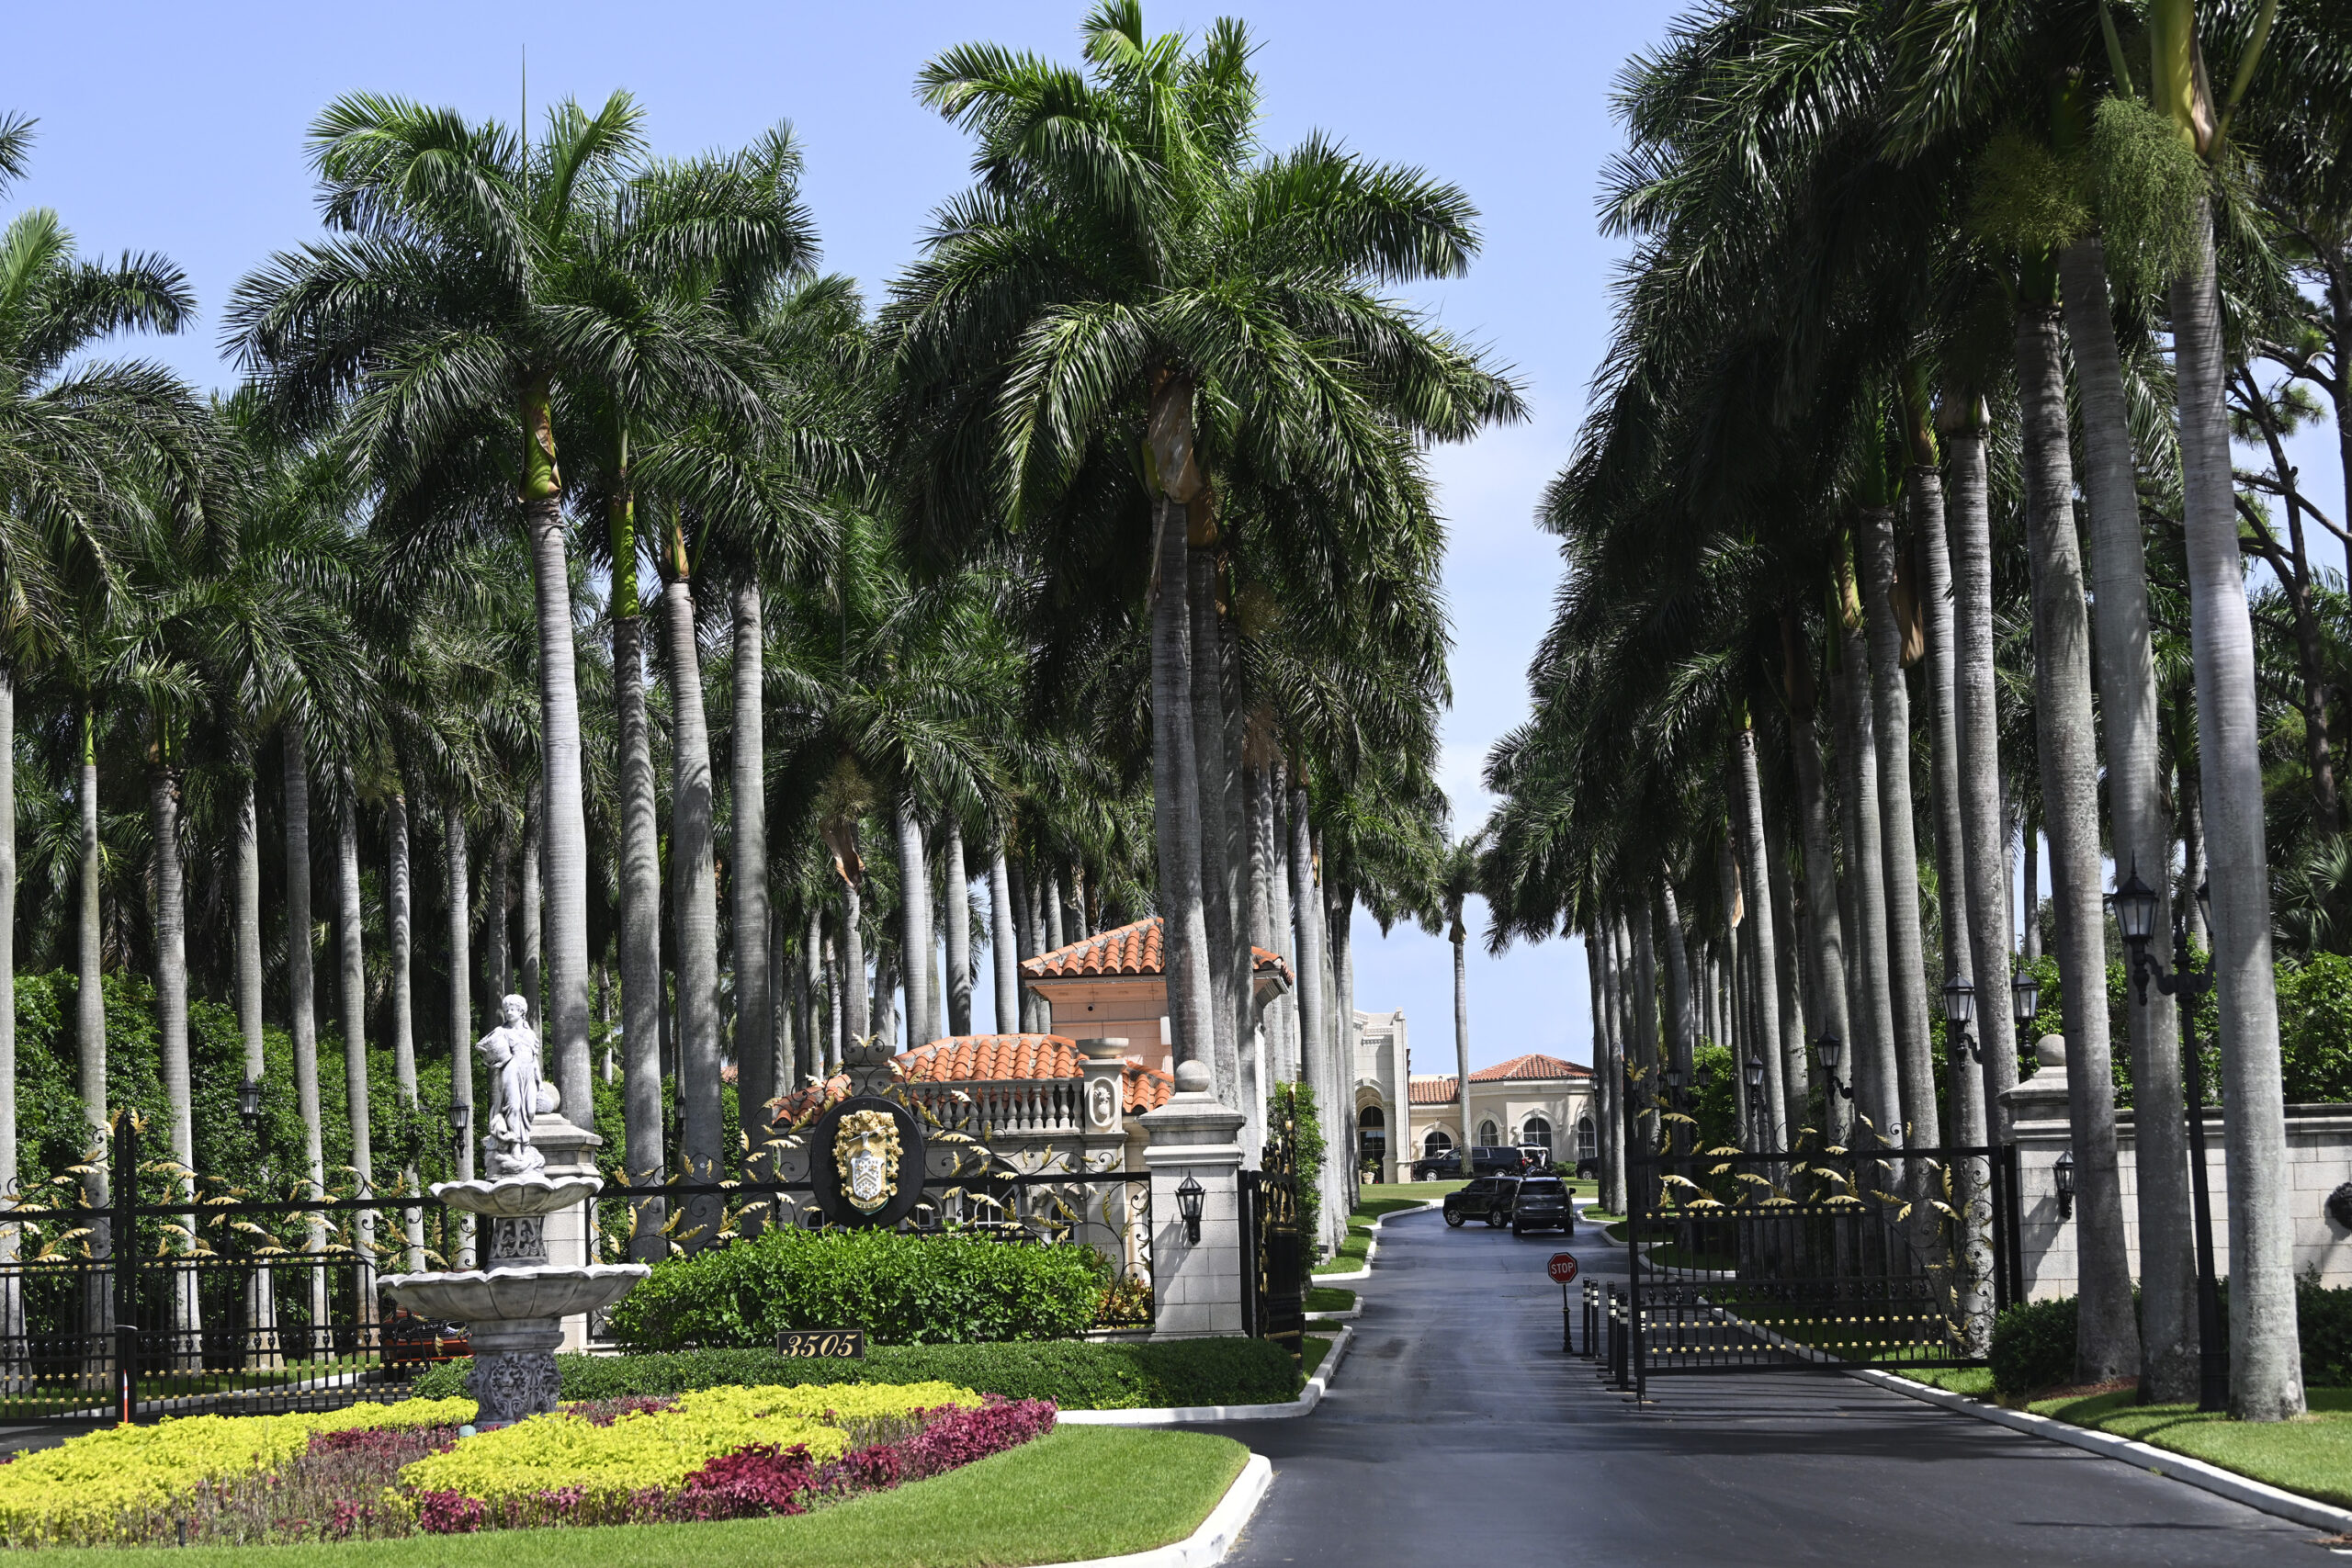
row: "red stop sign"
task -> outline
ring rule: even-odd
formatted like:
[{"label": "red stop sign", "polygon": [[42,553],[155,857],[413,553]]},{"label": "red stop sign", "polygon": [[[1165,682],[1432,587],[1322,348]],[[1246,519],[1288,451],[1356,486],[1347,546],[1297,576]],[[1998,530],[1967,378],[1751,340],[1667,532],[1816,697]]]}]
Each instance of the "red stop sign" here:
[{"label": "red stop sign", "polygon": [[1565,1285],[1575,1280],[1578,1271],[1578,1262],[1572,1254],[1562,1252],[1552,1256],[1547,1265],[1547,1272],[1554,1281]]}]

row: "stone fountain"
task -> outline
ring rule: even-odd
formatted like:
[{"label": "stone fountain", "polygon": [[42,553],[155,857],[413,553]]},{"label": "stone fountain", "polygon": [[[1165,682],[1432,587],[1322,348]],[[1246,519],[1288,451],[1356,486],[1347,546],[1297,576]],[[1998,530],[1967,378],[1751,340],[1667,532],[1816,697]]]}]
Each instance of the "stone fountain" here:
[{"label": "stone fountain", "polygon": [[604,1186],[594,1175],[548,1172],[546,1157],[534,1142],[534,1127],[558,1122],[556,1092],[541,1077],[539,1043],[528,1024],[523,998],[505,998],[501,1025],[476,1045],[492,1066],[492,1106],[483,1144],[489,1179],[435,1184],[434,1197],[488,1222],[483,1269],[387,1276],[380,1287],[398,1303],[428,1317],[465,1321],[474,1357],[469,1386],[480,1408],[476,1427],[487,1430],[557,1408],[559,1385],[554,1355],[564,1340],[563,1319],[608,1308],[650,1272],[643,1264],[608,1265],[591,1263],[583,1236],[577,1261],[551,1262],[547,1232],[549,1216],[587,1204]]}]

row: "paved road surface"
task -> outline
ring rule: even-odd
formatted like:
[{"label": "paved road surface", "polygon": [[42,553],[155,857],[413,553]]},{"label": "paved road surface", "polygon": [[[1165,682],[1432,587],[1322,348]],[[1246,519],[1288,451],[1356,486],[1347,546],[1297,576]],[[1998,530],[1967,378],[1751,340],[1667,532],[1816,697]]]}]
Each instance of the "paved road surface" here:
[{"label": "paved road surface", "polygon": [[[1543,1273],[1560,1239],[1472,1226],[1449,1232],[1431,1213],[1394,1221],[1383,1229],[1378,1270],[1357,1286],[1366,1308],[1334,1393],[1307,1419],[1215,1427],[1272,1458],[1277,1474],[1271,1494],[1230,1562],[1241,1564],[1344,1564],[1351,1568],[1536,1568],[1586,1562],[1625,1568],[1823,1564],[1847,1568],[2068,1564],[2289,1568],[2334,1561],[2311,1530],[2123,1465],[1826,1374],[1775,1373],[1652,1379],[1647,1407],[1602,1388],[1589,1363],[1559,1353],[1559,1291]],[[1623,1278],[1623,1255],[1585,1229],[1572,1243],[1588,1277]]]}]

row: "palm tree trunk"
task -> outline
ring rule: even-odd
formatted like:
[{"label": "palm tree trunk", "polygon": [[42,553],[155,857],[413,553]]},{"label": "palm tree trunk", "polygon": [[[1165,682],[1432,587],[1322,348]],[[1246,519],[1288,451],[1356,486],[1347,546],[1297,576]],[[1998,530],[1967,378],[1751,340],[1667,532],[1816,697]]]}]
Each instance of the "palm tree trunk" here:
[{"label": "palm tree trunk", "polygon": [[239,751],[242,764],[232,847],[233,873],[236,889],[234,1000],[242,1040],[244,1077],[258,1082],[266,1071],[263,1005],[264,977],[261,933],[261,868],[256,788],[250,749],[241,742]]},{"label": "palm tree trunk", "polygon": [[756,579],[739,584],[733,594],[730,890],[732,894],[735,1024],[734,1051],[738,1066],[739,1115],[763,1178],[772,1168],[765,1145],[769,1101],[776,1098],[773,981],[769,966],[770,922],[763,738],[763,598]]},{"label": "palm tree trunk", "polygon": [[2275,989],[2254,644],[2239,553],[2227,422],[2222,395],[2222,343],[2208,207],[2197,217],[2197,259],[2172,288],[2203,820],[2210,875],[2214,973],[2221,1021],[2230,1247],[2231,1414],[2240,1419],[2278,1420],[2301,1416],[2305,1408],[2292,1264],[2296,1210],[2289,1188],[2277,998]]},{"label": "palm tree trunk", "polygon": [[[1836,1038],[1844,1048],[1853,1042],[1841,901],[1844,896],[1837,875],[1811,672],[1807,663],[1791,717],[1791,750],[1802,831],[1807,913],[1812,930],[1812,987],[1818,1035]],[[1825,1130],[1831,1144],[1848,1145],[1850,1111],[1840,1094],[1825,1087]],[[1840,1051],[1840,1071],[1848,1060]]]},{"label": "palm tree trunk", "polygon": [[2037,815],[2030,812],[2024,818],[2022,832],[2022,885],[2021,898],[2023,925],[2020,946],[2021,957],[2029,964],[2039,961],[2042,954],[2040,913],[2040,853],[2041,824]]},{"label": "palm tree trunk", "polygon": [[861,887],[856,880],[844,878],[845,891],[842,917],[842,933],[840,951],[841,1003],[835,1010],[842,1022],[842,1039],[837,1045],[835,1066],[844,1064],[846,1049],[864,1046],[873,1032],[862,928]]},{"label": "palm tree trunk", "polygon": [[[17,1050],[14,944],[17,884],[17,853],[14,766],[0,767],[0,1192],[13,1195],[21,1191],[17,1095]],[[21,1231],[15,1224],[0,1224],[0,1341],[12,1376],[18,1368],[25,1325],[21,1273],[9,1268],[20,1256]],[[16,687],[14,668],[0,664],[0,758],[15,759]]]},{"label": "palm tree trunk", "polygon": [[901,985],[901,944],[884,939],[877,945],[872,986],[872,1028],[883,1050],[893,1053],[910,1047],[899,1039],[897,1007]]},{"label": "palm tree trunk", "polygon": [[[678,1101],[681,1112],[681,1156],[688,1181],[705,1183],[721,1180],[722,1097],[718,990],[717,889],[712,840],[712,768],[692,589],[684,575],[668,580],[662,594],[673,701],[673,785],[671,840],[673,886],[673,913],[680,952],[677,966]],[[721,1207],[715,1196],[687,1199],[682,1230],[688,1250],[698,1250],[716,1237]]]},{"label": "palm tree trunk", "polygon": [[[2191,890],[2210,885],[2202,823],[2201,779],[2192,759],[2183,758],[2175,764],[2177,777],[2175,797],[2180,804],[2180,824],[2184,869],[2182,886]],[[2211,953],[2211,940],[2201,908],[2192,894],[2185,902],[2191,940],[2199,951]]]},{"label": "palm tree trunk", "polygon": [[1878,754],[1866,650],[1855,604],[1849,604],[1839,617],[1841,643],[1838,694],[1841,784],[1849,803],[1848,877],[1855,892],[1861,989],[1867,1010],[1856,1022],[1861,1034],[1852,1052],[1858,1112],[1870,1118],[1876,1141],[1900,1143],[1903,1116],[1898,1087],[1893,977],[1889,974],[1886,860],[1883,846]]},{"label": "palm tree trunk", "polygon": [[1465,947],[1466,936],[1458,904],[1450,911],[1451,922],[1449,936],[1453,957],[1454,1039],[1457,1072],[1457,1103],[1461,1133],[1460,1173],[1465,1180],[1475,1176],[1471,1152],[1476,1142],[1470,1109],[1470,1074],[1468,1046],[1469,1034]]},{"label": "palm tree trunk", "polygon": [[[449,1029],[452,1104],[468,1108],[468,1134],[457,1139],[455,1178],[462,1181],[475,1179],[475,1141],[470,1112],[475,1102],[473,1089],[470,932],[471,923],[468,838],[464,818],[453,798],[443,803],[444,853],[447,862]],[[460,1218],[459,1257],[451,1265],[458,1269],[472,1268],[474,1228],[471,1215]]]},{"label": "palm tree trunk", "polygon": [[1186,552],[1187,604],[1190,633],[1193,742],[1198,772],[1205,951],[1212,1006],[1210,1059],[1217,1100],[1228,1107],[1240,1108],[1238,983],[1247,985],[1248,973],[1236,967],[1237,917],[1227,871],[1230,859],[1226,807],[1227,762],[1216,595],[1214,535],[1192,541]]},{"label": "palm tree trunk", "polygon": [[[1284,829],[1285,769],[1281,759],[1269,762],[1263,783],[1261,829],[1266,853],[1270,931],[1266,945],[1284,958],[1295,981],[1298,972],[1293,918],[1288,832]],[[1277,1000],[1273,1020],[1276,1036],[1273,1077],[1279,1081],[1297,1081],[1302,1072],[1303,999],[1295,986]]]},{"label": "palm tree trunk", "polygon": [[910,1049],[939,1037],[930,989],[933,924],[931,912],[927,850],[910,787],[897,795],[894,807],[897,852],[900,882],[900,942]]},{"label": "palm tree trunk", "polygon": [[2142,1365],[2120,1188],[2108,1020],[2089,634],[2074,513],[2070,437],[2056,306],[2026,304],[2018,310],[2015,339],[2021,412],[2027,508],[2034,570],[2032,597],[2037,732],[2043,811],[2050,838],[2059,965],[2064,996],[2080,1271],[2076,1371],[2084,1382],[2137,1376]]},{"label": "palm tree trunk", "polygon": [[960,818],[951,812],[946,822],[946,841],[943,853],[946,874],[944,931],[947,994],[947,1033],[966,1036],[973,1032],[973,994],[975,982],[970,924],[970,875]]},{"label": "palm tree trunk", "polygon": [[795,1065],[795,1090],[829,1077],[825,1033],[820,1026],[825,994],[824,955],[825,948],[821,908],[812,903],[808,913],[796,1003],[799,1010],[800,1050]]},{"label": "palm tree trunk", "polygon": [[1163,497],[1156,498],[1158,557],[1151,622],[1154,799],[1159,901],[1162,911],[1169,1013],[1175,1066],[1196,1063],[1209,1078],[1196,1086],[1204,1090],[1214,1088],[1214,1003],[1202,868],[1204,863],[1200,775],[1195,740],[1192,637],[1187,605],[1186,514],[1182,503]]},{"label": "palm tree trunk", "polygon": [[[1237,627],[1229,610],[1215,616],[1222,721],[1219,750],[1226,851],[1223,871],[1231,917],[1232,984],[1230,1001],[1239,1108],[1248,1118],[1240,1134],[1246,1160],[1255,1164],[1261,1153],[1264,1137],[1264,1078],[1255,993],[1255,960],[1250,925],[1251,820],[1248,793],[1241,668]],[[1403,1137],[1402,1127],[1393,1136]]]},{"label": "palm tree trunk", "polygon": [[[660,957],[662,914],[659,810],[646,704],[643,624],[639,592],[639,562],[631,489],[619,482],[607,512],[615,568],[610,607],[618,768],[617,952],[622,994],[624,1170],[630,1186],[658,1188],[665,1179],[662,1058],[663,987]],[[633,1205],[630,1252],[632,1261],[650,1262],[665,1255],[666,1203],[655,1197]],[[625,438],[618,448],[617,472],[626,476],[628,450]]]},{"label": "palm tree trunk", "polygon": [[495,836],[492,854],[491,881],[485,912],[486,973],[492,994],[489,1000],[493,1013],[503,1007],[504,998],[515,991],[511,949],[513,840],[511,828],[502,820]]},{"label": "palm tree trunk", "polygon": [[[525,832],[521,865],[521,890],[518,902],[520,990],[527,1001],[529,1021],[536,1029],[545,1029],[543,992],[545,853],[543,781],[531,790],[525,820]],[[581,1108],[568,1097],[564,1102],[568,1114]]]},{"label": "palm tree trunk", "polygon": [[[95,708],[85,697],[79,715],[79,756],[75,795],[80,833],[77,891],[77,985],[75,1012],[77,1085],[93,1143],[103,1147],[109,1122],[102,964],[101,856]],[[107,1161],[89,1159],[85,1185],[94,1206],[107,1202]],[[104,1218],[92,1220],[92,1256],[110,1256],[110,1232]],[[103,1329],[111,1329],[112,1315],[104,1315]]]},{"label": "palm tree trunk", "polygon": [[[1305,785],[1295,787],[1289,823],[1291,838],[1292,908],[1296,928],[1296,982],[1301,1022],[1299,1079],[1306,1085],[1328,1132],[1332,1102],[1326,1049],[1329,1034],[1322,982],[1324,968],[1319,935],[1320,898],[1314,883],[1314,863]],[[1330,1226],[1325,1215],[1326,1240]]]},{"label": "palm tree trunk", "polygon": [[1693,993],[1690,959],[1672,878],[1666,865],[1660,864],[1658,905],[1667,962],[1669,1033],[1668,1062],[1685,1075],[1684,1082],[1690,1082],[1696,1026],[1693,1016]]},{"label": "palm tree trunk", "polygon": [[1896,1068],[1904,1143],[1933,1147],[1940,1143],[1928,1000],[1911,788],[1909,699],[1901,659],[1902,635],[1893,601],[1896,568],[1893,512],[1885,507],[1865,508],[1859,535],[1865,560],[1865,604],[1877,761],[1891,998],[1895,1026]]},{"label": "palm tree trunk", "polygon": [[[359,1195],[370,1195],[373,1190],[372,1143],[368,1056],[365,1033],[366,989],[362,923],[364,919],[354,779],[346,767],[338,813],[338,943],[340,963],[337,991],[344,1037],[347,1106],[352,1139],[352,1164],[357,1173]],[[357,1310],[363,1324],[376,1320],[376,1300],[370,1266],[376,1215],[369,1210],[354,1215],[354,1232],[363,1258]]]},{"label": "palm tree trunk", "polygon": [[[415,1111],[419,1100],[413,1010],[413,888],[409,813],[405,794],[396,787],[386,810],[389,844],[388,935],[391,952],[391,1006],[396,1083],[404,1111]],[[423,1271],[426,1263],[422,1209],[412,1206],[403,1212],[410,1272]],[[402,1185],[411,1193],[420,1191],[420,1172],[413,1160],[402,1168]]]},{"label": "palm tree trunk", "polygon": [[1357,1050],[1351,943],[1352,914],[1356,898],[1353,889],[1328,882],[1329,896],[1325,924],[1330,955],[1335,1034],[1334,1048],[1342,1153],[1336,1174],[1343,1192],[1348,1212],[1352,1213],[1360,1201],[1361,1166],[1359,1157],[1356,1098]]},{"label": "palm tree trunk", "polygon": [[995,1030],[1002,1034],[1022,1032],[1020,1016],[1019,951],[1008,861],[1001,835],[991,850],[989,878],[990,901],[989,941],[994,978]]},{"label": "palm tree trunk", "polygon": [[1772,908],[1772,889],[1765,843],[1766,830],[1753,727],[1744,724],[1736,739],[1735,782],[1747,887],[1748,946],[1753,954],[1758,1030],[1757,1052],[1766,1064],[1767,1146],[1775,1151],[1789,1148],[1789,1108],[1785,1096],[1787,1072],[1783,1043],[1777,935]]},{"label": "palm tree trunk", "polygon": [[1595,1178],[1597,1204],[1605,1212],[1619,1213],[1612,1172],[1615,1146],[1613,1087],[1617,1079],[1613,1047],[1611,1042],[1612,1005],[1609,998],[1601,945],[1596,934],[1589,930],[1579,938],[1586,955],[1592,1025],[1592,1092],[1589,1103],[1595,1134]]},{"label": "palm tree trunk", "polygon": [[[2085,430],[2092,587],[2099,612],[2093,624],[2113,857],[2128,874],[2140,866],[2157,900],[2154,932],[2170,930],[2170,830],[2161,796],[2158,717],[2143,540],[2124,378],[2110,316],[2102,243],[2093,234],[2061,252],[2060,269]],[[2171,1000],[2154,990],[2126,987],[2126,1005],[2134,1090],[2135,1179],[2140,1248],[2140,1322],[2143,1386],[2151,1402],[2177,1403],[2196,1398],[2198,1381],[2193,1247],[2178,1030]]]},{"label": "palm tree trunk", "polygon": [[[193,1200],[195,1169],[188,1032],[188,976],[186,949],[186,885],[179,839],[179,792],[177,777],[167,762],[150,770],[150,790],[155,909],[155,979],[163,1086],[171,1118],[170,1139],[173,1159],[187,1176],[175,1183],[182,1198]],[[171,1362],[175,1367],[196,1364],[194,1336],[200,1326],[196,1273],[184,1269],[172,1273]]]},{"label": "palm tree trunk", "polygon": [[1984,432],[1979,400],[1973,397],[1948,398],[1942,430],[1951,480],[1950,504],[1955,736],[1970,970],[1977,992],[1978,1037],[1984,1052],[1980,1085],[1986,1136],[2004,1143],[2009,1140],[2008,1111],[1999,1096],[2017,1082],[2017,1045],[2009,997],[2011,894],[2008,823],[2003,801],[1995,681],[1991,531]]},{"label": "palm tree trunk", "polygon": [[547,1016],[541,1033],[566,1115],[587,1115],[592,1099],[588,1033],[588,860],[582,790],[582,754],[569,564],[548,390],[543,378],[526,390],[523,401],[526,465],[521,497],[533,562],[537,604],[542,741],[541,795],[545,807],[548,936]]},{"label": "palm tree trunk", "polygon": [[1806,1114],[1810,1088],[1803,1013],[1802,945],[1794,916],[1794,893],[1782,837],[1768,832],[1765,846],[1773,931],[1781,1054],[1776,1069],[1782,1080],[1783,1128],[1792,1144],[1798,1130],[1808,1123]]}]

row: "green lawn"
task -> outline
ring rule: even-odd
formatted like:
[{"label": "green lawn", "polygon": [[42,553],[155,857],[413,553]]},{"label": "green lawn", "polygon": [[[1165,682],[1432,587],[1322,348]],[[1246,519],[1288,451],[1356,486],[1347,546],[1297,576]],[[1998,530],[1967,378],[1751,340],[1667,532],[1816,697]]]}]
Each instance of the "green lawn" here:
[{"label": "green lawn", "polygon": [[1353,1292],[1335,1287],[1312,1287],[1306,1292],[1305,1310],[1309,1314],[1328,1314],[1350,1311],[1356,1305],[1357,1296]]},{"label": "green lawn", "polygon": [[1301,1373],[1303,1378],[1311,1378],[1318,1371],[1333,1342],[1331,1337],[1306,1335],[1302,1337]]},{"label": "green lawn", "polygon": [[1996,1402],[1993,1376],[1990,1367],[1922,1367],[1903,1369],[1901,1375],[1920,1382],[1989,1403]]},{"label": "green lawn", "polygon": [[500,1531],[358,1543],[264,1547],[44,1550],[40,1562],[55,1568],[571,1568],[585,1562],[627,1563],[635,1568],[1010,1568],[1139,1552],[1182,1539],[1199,1527],[1249,1459],[1241,1443],[1204,1434],[1105,1427],[1068,1427],[1015,1450],[974,1462],[941,1477],[798,1517],[712,1523]]},{"label": "green lawn", "polygon": [[2220,1414],[2201,1414],[2189,1404],[2140,1405],[2132,1391],[2086,1398],[2041,1400],[2028,1406],[2034,1413],[2120,1435],[2195,1458],[2280,1488],[2343,1506],[2352,1506],[2352,1389],[2312,1388],[2306,1393],[2312,1414],[2300,1420],[2278,1423],[2235,1422]]},{"label": "green lawn", "polygon": [[1421,1202],[1439,1198],[1467,1184],[1464,1181],[1451,1179],[1429,1181],[1363,1185],[1359,1190],[1361,1203],[1367,1205],[1378,1202],[1393,1202],[1399,1200]]}]

